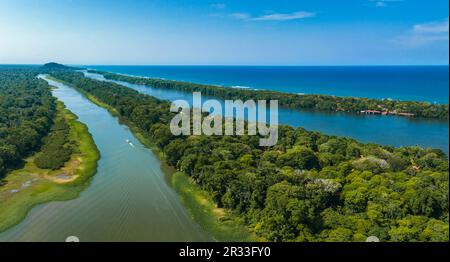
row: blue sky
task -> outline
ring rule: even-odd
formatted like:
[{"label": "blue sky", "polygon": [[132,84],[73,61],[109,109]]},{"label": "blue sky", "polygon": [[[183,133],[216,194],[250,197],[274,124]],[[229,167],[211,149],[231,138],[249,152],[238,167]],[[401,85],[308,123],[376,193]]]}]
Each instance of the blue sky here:
[{"label": "blue sky", "polygon": [[146,0],[122,1],[118,0],[0,0],[0,63],[41,63],[53,61],[69,64],[147,64],[166,65],[175,64],[198,65],[328,65],[449,64],[449,41],[448,0],[442,0],[279,0],[232,0],[228,1]]}]

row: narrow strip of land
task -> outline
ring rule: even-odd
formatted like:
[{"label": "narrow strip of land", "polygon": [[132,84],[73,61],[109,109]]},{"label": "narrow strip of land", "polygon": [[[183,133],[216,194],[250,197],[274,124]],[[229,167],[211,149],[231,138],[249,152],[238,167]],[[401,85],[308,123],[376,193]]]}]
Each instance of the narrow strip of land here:
[{"label": "narrow strip of land", "polygon": [[95,104],[106,109],[114,116],[121,117],[121,121],[128,126],[133,133],[140,142],[157,155],[162,164],[162,169],[169,178],[169,182],[178,194],[183,204],[187,209],[192,218],[210,235],[217,241],[225,241],[229,242],[238,241],[264,241],[263,237],[259,237],[248,228],[239,216],[237,216],[225,208],[219,208],[211,197],[209,193],[204,190],[183,172],[178,172],[172,167],[167,164],[167,156],[158,145],[157,140],[149,136],[133,122],[121,116],[119,112],[112,106],[101,100],[77,85],[72,85],[49,75],[45,77],[72,87],[82,94],[89,100]]},{"label": "narrow strip of land", "polygon": [[[62,130],[53,129],[48,136],[48,144],[44,144],[41,150],[26,159],[23,167],[13,171],[6,175],[2,182],[3,184],[0,188],[0,232],[5,230],[20,222],[33,207],[39,204],[54,201],[61,201],[75,198],[89,183],[89,179],[96,173],[97,161],[100,156],[96,146],[88,130],[87,126],[78,121],[76,116],[63,106],[63,102],[57,102],[57,113],[54,120],[55,123],[63,123],[67,125],[68,142],[63,144],[57,144],[57,146],[71,146],[71,152],[67,159],[61,167],[51,168],[41,168],[38,166],[47,165],[52,165],[55,159],[49,154],[50,150],[61,150],[57,154],[62,155],[62,148],[54,148],[54,143],[61,138],[54,137]],[[50,148],[49,151],[44,152],[46,147]]]},{"label": "narrow strip of land", "polygon": [[[257,136],[173,136],[168,125],[174,114],[170,113],[170,103],[138,92],[122,85],[85,78],[81,73],[69,72],[53,72],[53,76],[82,90],[100,102],[114,109],[128,125],[143,137],[152,141],[169,165],[181,172],[174,175],[175,186],[186,204],[192,201],[197,208],[196,214],[226,211],[235,216],[259,237],[272,241],[365,241],[368,236],[375,235],[382,241],[437,241],[448,240],[448,200],[442,197],[448,194],[448,159],[442,151],[417,147],[405,147],[397,148],[372,144],[364,144],[349,138],[332,136],[283,125],[279,125],[279,143],[273,147],[259,147]],[[214,204],[205,213],[199,204],[205,199],[211,199]],[[185,185],[201,187],[201,192],[187,191]],[[407,230],[412,223],[417,230]]]},{"label": "narrow strip of land", "polygon": [[311,94],[295,94],[266,90],[251,90],[200,84],[170,80],[144,77],[130,76],[93,70],[88,70],[90,72],[102,74],[106,79],[129,82],[135,84],[148,85],[155,88],[168,89],[189,92],[200,92],[204,95],[233,100],[239,99],[246,100],[250,99],[267,100],[278,100],[281,106],[288,108],[297,109],[336,112],[344,112],[362,114],[393,115],[407,117],[414,117],[438,119],[448,119],[449,111],[448,104],[434,104],[425,102],[407,101],[384,99],[376,99],[349,97],[340,97],[327,95]]}]

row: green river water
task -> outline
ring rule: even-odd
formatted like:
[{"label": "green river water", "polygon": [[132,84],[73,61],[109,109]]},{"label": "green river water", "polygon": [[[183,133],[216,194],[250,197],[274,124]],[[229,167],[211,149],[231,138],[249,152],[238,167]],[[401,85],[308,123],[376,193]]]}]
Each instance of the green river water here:
[{"label": "green river water", "polygon": [[63,241],[70,236],[76,236],[82,241],[207,241],[212,239],[191,218],[181,203],[177,194],[169,185],[166,177],[161,168],[161,163],[151,150],[144,147],[133,135],[127,126],[120,124],[117,118],[113,116],[106,110],[94,104],[75,90],[62,84],[46,79],[51,85],[59,87],[53,91],[54,96],[64,103],[68,109],[78,116],[80,121],[87,125],[101,154],[101,158],[98,163],[98,170],[91,183],[77,199],[61,202],[53,202],[37,206],[29,212],[28,216],[17,225],[0,234],[0,241]]}]

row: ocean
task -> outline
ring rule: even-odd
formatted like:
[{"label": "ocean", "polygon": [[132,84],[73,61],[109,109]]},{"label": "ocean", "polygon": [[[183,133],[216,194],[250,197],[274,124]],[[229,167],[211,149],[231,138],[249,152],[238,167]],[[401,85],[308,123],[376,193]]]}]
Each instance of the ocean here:
[{"label": "ocean", "polygon": [[443,66],[86,66],[89,68],[118,73],[183,81],[232,87],[272,90],[290,93],[313,94],[323,94],[341,96],[363,97],[383,99],[384,98],[417,101],[425,101],[433,103],[448,103],[449,91],[449,66]]},{"label": "ocean", "polygon": [[[352,83],[351,74],[351,68],[355,69],[354,75],[362,87],[356,89],[356,80],[353,84],[355,90],[350,92],[348,87],[343,90],[337,88],[330,90],[329,94],[348,94],[354,96],[357,92],[366,94],[361,96],[378,98],[389,97],[409,100],[417,96],[414,100],[448,102],[448,88],[440,83],[446,81],[448,86],[448,67],[423,67],[422,74],[415,73],[422,67],[390,67],[386,68],[370,67],[359,68],[355,67],[335,68],[310,67],[306,68],[294,67],[219,67],[149,66],[86,66],[94,69],[125,74],[187,81],[199,83],[218,84],[228,86],[247,86],[260,89],[264,86],[273,86],[273,90],[284,91],[294,93],[306,91],[298,86],[307,81],[293,72],[307,76],[304,70],[315,72],[317,80],[310,76],[305,77],[308,81],[325,83],[326,78],[340,79],[343,81],[330,83],[335,86],[348,86],[344,83]],[[301,126],[308,130],[319,131],[329,135],[334,135],[350,137],[365,143],[371,142],[399,147],[416,145],[441,149],[448,154],[449,150],[449,130],[448,121],[392,116],[366,115],[304,111],[292,109],[279,108],[279,123],[296,127]],[[192,102],[192,93],[160,89],[126,83],[121,83],[140,92],[159,98],[172,101],[180,99]],[[383,82],[381,72],[390,72],[385,75],[385,84],[373,89],[367,86],[375,86],[370,79],[379,83]],[[283,85],[283,79],[275,76],[288,75],[292,86]],[[359,72],[372,76],[365,82]],[[419,82],[425,82],[426,78],[428,82],[426,86],[419,88]],[[267,83],[280,83],[280,85],[273,85],[267,84],[260,79],[267,79]],[[325,93],[311,88],[309,93]],[[326,75],[327,70],[331,70],[332,77]],[[394,75],[396,70],[398,77],[387,77],[387,75]],[[293,85],[294,79],[298,80],[298,85]],[[340,71],[344,71],[343,75],[339,75]],[[289,72],[283,73],[283,68]],[[392,82],[403,83],[397,85]],[[326,84],[317,86],[326,87]],[[429,75],[423,72],[431,72]],[[388,90],[387,86],[393,87]]]}]

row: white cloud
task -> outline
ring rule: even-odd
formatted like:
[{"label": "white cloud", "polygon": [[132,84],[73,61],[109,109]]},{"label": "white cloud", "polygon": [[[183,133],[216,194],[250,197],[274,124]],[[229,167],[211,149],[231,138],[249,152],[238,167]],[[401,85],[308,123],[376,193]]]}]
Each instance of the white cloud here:
[{"label": "white cloud", "polygon": [[401,2],[404,0],[370,0],[368,1],[374,3],[375,7],[382,8],[387,7],[388,5],[388,3],[397,2]]},{"label": "white cloud", "polygon": [[421,47],[432,44],[432,43],[444,41],[449,41],[449,37],[444,35],[411,35],[409,36],[405,36],[398,39],[405,47],[410,48],[416,48]]},{"label": "white cloud", "polygon": [[316,15],[315,13],[302,11],[297,11],[299,12],[289,13],[274,13],[265,15],[257,16],[252,16],[246,13],[233,13],[229,14],[230,17],[241,20],[258,21],[284,21],[301,19],[313,17]]},{"label": "white cloud", "polygon": [[246,20],[250,18],[250,15],[246,13],[232,13],[228,15],[233,18],[242,20]]},{"label": "white cloud", "polygon": [[395,41],[400,43],[406,47],[411,48],[416,48],[432,44],[433,43],[445,41],[448,42],[449,40],[449,19],[447,18],[440,21],[435,21],[427,23],[419,24],[414,25],[410,31],[406,34],[397,38]]},{"label": "white cloud", "polygon": [[418,24],[413,27],[413,31],[416,33],[423,34],[430,34],[449,33],[449,22],[448,17],[446,20],[442,21],[426,23],[422,24]]},{"label": "white cloud", "polygon": [[310,12],[298,11],[300,12],[289,13],[291,14],[281,13],[275,13],[261,16],[257,17],[251,18],[251,20],[258,21],[282,21],[291,20],[302,19],[306,18],[313,17],[317,14]]}]

